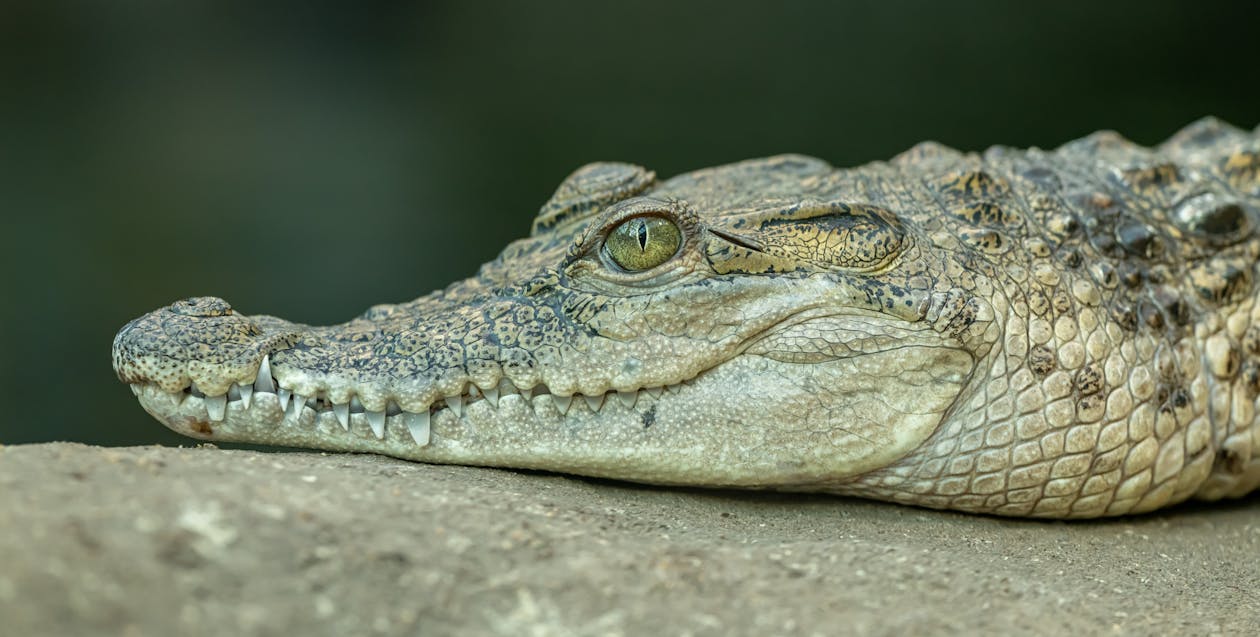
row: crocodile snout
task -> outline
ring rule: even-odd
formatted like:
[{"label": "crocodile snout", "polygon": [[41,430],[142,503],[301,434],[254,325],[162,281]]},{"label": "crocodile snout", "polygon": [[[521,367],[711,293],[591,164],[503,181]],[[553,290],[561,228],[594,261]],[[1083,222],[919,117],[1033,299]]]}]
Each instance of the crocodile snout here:
[{"label": "crocodile snout", "polygon": [[224,393],[234,383],[255,376],[263,356],[277,347],[289,345],[297,334],[291,329],[284,329],[289,324],[272,324],[265,330],[259,319],[237,314],[225,300],[214,297],[195,297],[182,300],[144,315],[126,324],[115,337],[112,348],[113,366],[120,380],[129,383],[151,383],[169,392],[179,391],[192,385],[209,394]]}]

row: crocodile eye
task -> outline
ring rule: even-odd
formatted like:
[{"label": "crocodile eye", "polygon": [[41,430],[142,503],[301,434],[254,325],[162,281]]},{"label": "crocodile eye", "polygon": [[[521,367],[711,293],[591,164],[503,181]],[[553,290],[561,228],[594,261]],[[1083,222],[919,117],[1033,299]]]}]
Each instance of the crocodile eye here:
[{"label": "crocodile eye", "polygon": [[629,272],[641,272],[663,264],[677,254],[682,242],[682,234],[678,226],[669,219],[656,216],[644,216],[629,219],[620,224],[609,233],[604,243],[604,252],[616,265]]}]

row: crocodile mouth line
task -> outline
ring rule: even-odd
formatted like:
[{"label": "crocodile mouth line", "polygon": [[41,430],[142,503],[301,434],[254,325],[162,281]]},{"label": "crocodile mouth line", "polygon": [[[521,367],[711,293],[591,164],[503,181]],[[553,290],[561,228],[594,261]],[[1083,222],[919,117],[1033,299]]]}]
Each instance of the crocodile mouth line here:
[{"label": "crocodile mouth line", "polygon": [[545,385],[539,384],[529,388],[521,388],[504,376],[495,387],[483,388],[469,381],[463,393],[445,396],[431,403],[427,409],[419,411],[404,410],[394,400],[388,401],[385,410],[368,410],[355,395],[346,402],[333,402],[322,392],[309,396],[302,395],[282,386],[272,373],[268,354],[262,360],[254,383],[233,383],[225,394],[209,396],[192,383],[177,392],[168,392],[149,382],[131,383],[131,389],[138,398],[147,390],[160,392],[174,398],[181,408],[191,399],[203,403],[209,422],[225,422],[230,403],[248,412],[256,404],[260,395],[271,395],[275,397],[283,414],[281,424],[300,422],[303,409],[313,410],[316,417],[331,413],[344,431],[350,432],[352,414],[363,414],[375,438],[383,440],[390,425],[405,427],[417,446],[428,446],[431,438],[431,422],[438,412],[446,410],[459,419],[473,404],[482,403],[497,409],[501,400],[509,396],[518,396],[536,409],[546,402],[561,416],[566,416],[578,404],[583,404],[594,414],[598,414],[608,405],[615,402],[631,410],[644,393],[658,400],[666,393],[676,394],[690,379],[671,384],[626,391],[611,390],[598,395],[574,394],[565,396],[552,393]]}]

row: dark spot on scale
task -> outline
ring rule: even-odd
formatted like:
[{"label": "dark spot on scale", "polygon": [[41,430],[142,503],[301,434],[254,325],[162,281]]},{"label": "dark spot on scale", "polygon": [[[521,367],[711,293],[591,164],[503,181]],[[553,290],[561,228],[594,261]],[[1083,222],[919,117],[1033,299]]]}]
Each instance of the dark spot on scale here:
[{"label": "dark spot on scale", "polygon": [[1260,393],[1260,366],[1255,361],[1251,361],[1244,364],[1241,376],[1244,382],[1244,386],[1247,390],[1249,396],[1253,398]]},{"label": "dark spot on scale", "polygon": [[1202,300],[1219,304],[1237,301],[1245,297],[1252,287],[1252,269],[1242,262],[1236,264],[1222,259],[1214,259],[1209,262],[1196,265],[1190,271],[1190,280],[1196,293]]},{"label": "dark spot on scale", "polygon": [[1032,348],[1029,354],[1028,361],[1029,367],[1033,373],[1041,377],[1047,376],[1056,367],[1055,355],[1049,348],[1043,345],[1040,345]]},{"label": "dark spot on scale", "polygon": [[1110,233],[1102,232],[1091,232],[1088,238],[1090,243],[1099,253],[1111,256],[1117,257],[1121,255],[1122,251],[1116,239]]},{"label": "dark spot on scale", "polygon": [[1081,395],[1086,396],[1096,394],[1102,390],[1103,384],[1103,372],[1095,365],[1091,364],[1083,367],[1077,374],[1075,381],[1076,386]]},{"label": "dark spot on scale", "polygon": [[1229,474],[1240,474],[1244,472],[1247,463],[1243,457],[1235,451],[1223,449],[1217,452],[1216,461],[1216,466],[1223,467]]},{"label": "dark spot on scale", "polygon": [[1159,244],[1154,231],[1142,222],[1130,221],[1122,224],[1116,228],[1116,238],[1120,244],[1129,253],[1142,258],[1149,259],[1159,254]]},{"label": "dark spot on scale", "polygon": [[656,405],[654,404],[647,410],[641,414],[641,419],[643,424],[643,428],[646,429],[650,428],[656,421]]},{"label": "dark spot on scale", "polygon": [[1144,276],[1144,270],[1133,263],[1128,261],[1120,263],[1118,274],[1121,282],[1128,288],[1134,288],[1142,283]]},{"label": "dark spot on scale", "polygon": [[1152,294],[1156,303],[1171,322],[1176,325],[1181,326],[1187,325],[1190,321],[1190,306],[1180,295],[1178,291],[1168,286],[1159,286],[1153,289]]},{"label": "dark spot on scale", "polygon": [[1073,308],[1071,298],[1066,290],[1061,287],[1056,287],[1053,291],[1051,297],[1051,304],[1055,311],[1059,315],[1067,315]]},{"label": "dark spot on scale", "polygon": [[1217,242],[1227,243],[1241,238],[1251,232],[1251,218],[1241,201],[1226,199],[1213,193],[1202,193],[1179,202],[1174,208],[1173,220],[1178,226],[1190,232]]},{"label": "dark spot on scale", "polygon": [[1260,326],[1252,325],[1244,334],[1242,341],[1244,350],[1249,354],[1253,356],[1260,355]]},{"label": "dark spot on scale", "polygon": [[1131,306],[1123,304],[1112,307],[1110,314],[1112,318],[1123,330],[1131,332],[1135,331],[1138,326],[1138,318],[1137,314]]},{"label": "dark spot on scale", "polygon": [[1180,183],[1183,178],[1177,165],[1171,163],[1163,162],[1153,164],[1128,167],[1120,171],[1120,179],[1132,189],[1140,193],[1155,190]]},{"label": "dark spot on scale", "polygon": [[1172,394],[1170,398],[1170,403],[1174,408],[1179,409],[1186,407],[1190,401],[1188,394],[1184,388],[1177,388]]}]

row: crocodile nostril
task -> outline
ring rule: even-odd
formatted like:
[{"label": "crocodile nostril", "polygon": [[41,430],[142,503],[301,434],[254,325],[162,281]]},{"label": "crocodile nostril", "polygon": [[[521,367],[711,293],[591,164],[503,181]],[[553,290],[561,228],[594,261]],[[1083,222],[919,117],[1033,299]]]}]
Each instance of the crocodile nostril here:
[{"label": "crocodile nostril", "polygon": [[216,297],[194,297],[172,303],[169,310],[173,313],[185,316],[198,317],[212,317],[231,316],[234,312],[230,305],[224,300]]}]

